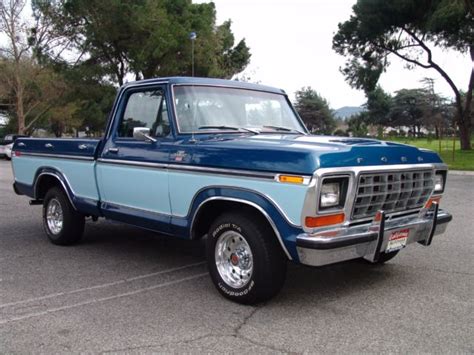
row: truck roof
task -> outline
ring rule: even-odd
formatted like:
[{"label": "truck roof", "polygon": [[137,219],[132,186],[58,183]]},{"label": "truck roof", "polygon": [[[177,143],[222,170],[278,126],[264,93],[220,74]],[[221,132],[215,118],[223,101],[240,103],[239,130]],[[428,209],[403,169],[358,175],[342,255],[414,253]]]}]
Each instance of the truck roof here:
[{"label": "truck roof", "polygon": [[197,85],[201,85],[220,86],[231,87],[254,90],[263,91],[280,94],[285,94],[284,90],[268,86],[263,85],[244,82],[233,80],[218,79],[212,78],[190,77],[161,77],[159,78],[147,79],[138,81],[130,82],[124,85],[123,87],[127,87],[140,86],[146,84],[159,84],[163,83],[184,85],[182,84]]}]

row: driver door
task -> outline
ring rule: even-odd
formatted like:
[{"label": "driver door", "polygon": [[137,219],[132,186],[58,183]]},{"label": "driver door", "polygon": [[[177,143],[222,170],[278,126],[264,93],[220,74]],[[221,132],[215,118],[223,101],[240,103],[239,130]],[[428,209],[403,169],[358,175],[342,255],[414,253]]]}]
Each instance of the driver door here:
[{"label": "driver door", "polygon": [[124,92],[122,103],[117,113],[119,119],[115,122],[97,165],[97,178],[101,201],[101,207],[105,216],[111,218],[162,232],[168,232],[171,212],[168,194],[168,175],[165,165],[169,159],[169,153],[168,144],[162,144],[171,139],[168,112],[168,104],[166,100],[164,87],[158,86],[138,88],[130,89]]}]

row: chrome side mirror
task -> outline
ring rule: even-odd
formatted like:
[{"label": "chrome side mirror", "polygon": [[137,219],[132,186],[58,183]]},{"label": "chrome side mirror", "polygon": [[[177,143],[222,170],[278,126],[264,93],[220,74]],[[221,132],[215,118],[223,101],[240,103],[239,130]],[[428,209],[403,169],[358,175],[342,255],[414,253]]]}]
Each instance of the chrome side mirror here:
[{"label": "chrome side mirror", "polygon": [[157,140],[149,135],[151,131],[150,128],[142,127],[134,127],[133,130],[133,138],[138,140],[145,141],[156,142]]}]

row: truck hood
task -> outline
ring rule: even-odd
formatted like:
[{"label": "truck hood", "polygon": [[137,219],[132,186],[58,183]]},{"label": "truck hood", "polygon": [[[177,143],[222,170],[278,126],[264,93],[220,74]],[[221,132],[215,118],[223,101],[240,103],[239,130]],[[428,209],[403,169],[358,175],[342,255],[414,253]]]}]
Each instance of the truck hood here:
[{"label": "truck hood", "polygon": [[233,134],[218,135],[193,137],[197,140],[191,147],[189,163],[204,166],[251,170],[306,174],[311,174],[320,168],[405,164],[441,163],[443,162],[435,152],[402,144],[371,139],[327,136],[276,134],[241,135]]}]

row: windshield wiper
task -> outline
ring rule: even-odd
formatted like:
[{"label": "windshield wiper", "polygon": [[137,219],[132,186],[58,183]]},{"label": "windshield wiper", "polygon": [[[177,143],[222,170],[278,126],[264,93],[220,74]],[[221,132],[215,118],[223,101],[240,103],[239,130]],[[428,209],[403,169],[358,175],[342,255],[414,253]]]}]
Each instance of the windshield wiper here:
[{"label": "windshield wiper", "polygon": [[298,130],[285,127],[280,126],[266,125],[265,124],[264,128],[268,128],[273,129],[278,131],[293,132],[301,134],[306,134]]},{"label": "windshield wiper", "polygon": [[237,127],[222,125],[205,125],[207,126],[202,126],[198,127],[198,130],[214,129],[227,130],[239,130],[239,128]]},{"label": "windshield wiper", "polygon": [[214,129],[225,130],[233,130],[238,131],[242,130],[256,134],[260,134],[259,133],[258,131],[242,127],[238,127],[222,125],[217,126],[219,125],[214,126],[212,125],[208,125],[206,126],[202,126],[198,127],[198,130]]}]

